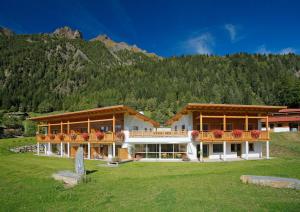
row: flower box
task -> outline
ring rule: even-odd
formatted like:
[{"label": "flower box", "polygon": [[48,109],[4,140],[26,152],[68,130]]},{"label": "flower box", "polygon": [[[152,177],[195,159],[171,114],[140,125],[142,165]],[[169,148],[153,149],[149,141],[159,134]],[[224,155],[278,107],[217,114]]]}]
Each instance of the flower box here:
[{"label": "flower box", "polygon": [[233,129],[232,134],[234,138],[238,138],[242,137],[243,131],[241,130],[234,130]]},{"label": "flower box", "polygon": [[258,139],[260,135],[260,131],[258,130],[252,130],[251,133],[251,137],[257,139]]},{"label": "flower box", "polygon": [[213,130],[213,134],[215,138],[222,138],[222,137],[224,133],[222,130]]},{"label": "flower box", "polygon": [[82,133],[82,137],[86,142],[89,138],[89,134],[87,133]]},{"label": "flower box", "polygon": [[95,135],[97,139],[98,140],[102,140],[104,137],[104,133],[100,131],[97,131]]},{"label": "flower box", "polygon": [[193,140],[195,140],[199,135],[199,131],[197,130],[193,130],[191,134]]}]

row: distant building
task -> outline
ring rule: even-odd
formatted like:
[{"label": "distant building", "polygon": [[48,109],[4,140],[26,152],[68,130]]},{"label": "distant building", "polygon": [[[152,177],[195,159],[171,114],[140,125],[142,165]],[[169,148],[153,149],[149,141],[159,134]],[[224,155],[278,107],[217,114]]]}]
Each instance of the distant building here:
[{"label": "distant building", "polygon": [[[297,109],[283,109],[276,113],[273,113],[272,116],[269,117],[269,129],[274,132],[293,132],[300,131],[300,108],[295,108]],[[265,128],[266,127],[265,123],[263,123],[263,127]]]}]

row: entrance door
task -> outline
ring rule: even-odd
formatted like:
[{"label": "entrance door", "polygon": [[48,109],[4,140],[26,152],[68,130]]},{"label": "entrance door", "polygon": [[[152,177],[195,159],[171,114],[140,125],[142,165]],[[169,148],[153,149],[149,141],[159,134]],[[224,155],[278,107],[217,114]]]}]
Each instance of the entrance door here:
[{"label": "entrance door", "polygon": [[207,144],[203,144],[203,157],[208,157],[209,155],[209,145]]},{"label": "entrance door", "polygon": [[237,156],[241,157],[241,144],[236,144],[236,146]]}]

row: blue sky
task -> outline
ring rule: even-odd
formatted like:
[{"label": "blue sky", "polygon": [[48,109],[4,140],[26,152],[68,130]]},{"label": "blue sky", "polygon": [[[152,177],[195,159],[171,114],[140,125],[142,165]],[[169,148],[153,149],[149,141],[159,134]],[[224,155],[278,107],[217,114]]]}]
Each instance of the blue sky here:
[{"label": "blue sky", "polygon": [[0,25],[11,29],[18,33],[28,33],[51,32],[58,27],[67,25],[82,32],[85,39],[89,39],[101,34],[106,34],[114,40],[119,41],[124,41],[130,44],[135,44],[139,47],[162,56],[168,56],[188,54],[211,54],[222,55],[240,52],[285,54],[289,52],[300,53],[300,1],[278,0],[269,1],[265,0],[228,0],[224,1],[218,0],[205,1],[201,0],[104,0],[94,1],[90,0],[82,1],[57,0],[47,1],[26,0],[22,1],[11,0],[5,1],[0,2]]}]

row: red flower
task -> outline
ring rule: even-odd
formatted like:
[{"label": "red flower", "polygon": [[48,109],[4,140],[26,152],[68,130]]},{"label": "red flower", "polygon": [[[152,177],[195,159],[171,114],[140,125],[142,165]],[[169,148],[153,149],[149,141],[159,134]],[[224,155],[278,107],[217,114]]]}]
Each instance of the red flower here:
[{"label": "red flower", "polygon": [[232,133],[232,135],[236,138],[240,138],[242,135],[243,131],[241,130],[235,129],[237,130],[233,130]]},{"label": "red flower", "polygon": [[223,136],[224,132],[221,130],[213,130],[214,137],[216,138],[220,138]]},{"label": "red flower", "polygon": [[195,139],[199,136],[199,131],[197,130],[193,130],[191,134],[192,138]]},{"label": "red flower", "polygon": [[104,133],[100,131],[97,131],[95,135],[97,136],[95,137],[99,140],[102,140],[104,137]]},{"label": "red flower", "polygon": [[60,140],[64,140],[64,136],[65,137],[63,133],[61,133],[60,135],[59,133],[59,138]]},{"label": "red flower", "polygon": [[257,139],[257,137],[258,139],[260,135],[260,131],[258,130],[253,130],[252,129],[251,134],[252,137]]},{"label": "red flower", "polygon": [[89,138],[89,134],[87,133],[82,133],[82,136],[85,141],[87,141]]}]

